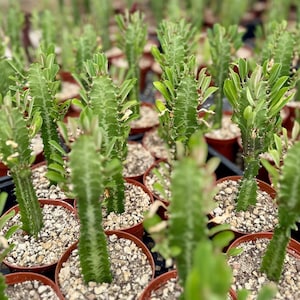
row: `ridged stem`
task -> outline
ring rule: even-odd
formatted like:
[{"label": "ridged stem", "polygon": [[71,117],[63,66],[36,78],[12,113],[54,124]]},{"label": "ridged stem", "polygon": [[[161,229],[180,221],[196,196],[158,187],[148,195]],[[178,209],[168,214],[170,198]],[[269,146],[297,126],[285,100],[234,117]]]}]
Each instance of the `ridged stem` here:
[{"label": "ridged stem", "polygon": [[35,236],[39,233],[43,225],[42,212],[40,205],[33,186],[31,179],[31,170],[27,168],[19,168],[21,169],[11,170],[11,174],[15,187],[15,193],[18,200],[20,211],[22,226],[23,230],[29,234]]}]

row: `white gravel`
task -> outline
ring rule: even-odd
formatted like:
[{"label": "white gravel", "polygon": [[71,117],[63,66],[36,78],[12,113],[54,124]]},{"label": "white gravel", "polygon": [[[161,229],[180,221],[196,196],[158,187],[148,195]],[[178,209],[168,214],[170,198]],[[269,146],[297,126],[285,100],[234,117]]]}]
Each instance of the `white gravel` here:
[{"label": "white gravel", "polygon": [[105,207],[103,207],[103,226],[104,230],[112,230],[123,229],[131,227],[140,223],[144,220],[144,214],[149,208],[151,203],[149,195],[139,186],[129,183],[125,183],[125,212],[121,214],[117,214],[113,212],[107,214],[107,211]]},{"label": "white gravel", "polygon": [[26,281],[14,284],[8,285],[6,289],[6,294],[10,300],[59,300],[59,298],[54,290],[50,285],[46,285],[41,282],[42,281],[36,280],[29,280],[27,281]]},{"label": "white gravel", "polygon": [[163,140],[158,134],[158,130],[157,129],[153,130],[152,130],[145,133],[143,139],[142,138],[142,143],[146,149],[152,153],[152,155],[158,159],[167,159],[168,157],[168,150],[166,145]]},{"label": "white gravel", "polygon": [[245,234],[250,233],[273,230],[278,221],[277,215],[278,213],[278,208],[275,202],[270,195],[265,192],[258,189],[256,206],[252,206],[246,211],[236,211],[236,200],[238,189],[238,181],[227,180],[220,183],[218,183],[219,192],[215,195],[214,199],[218,205],[211,213],[212,217],[215,221],[215,223],[223,224],[224,223],[230,224],[232,230],[241,232]]},{"label": "white gravel", "polygon": [[[257,294],[263,285],[270,282],[264,273],[260,272],[261,261],[266,249],[269,239],[257,239],[253,241],[244,242],[237,247],[243,249],[242,253],[236,256],[229,257],[228,263],[232,267],[234,279],[233,288],[234,290],[238,290],[242,288],[245,288],[251,291],[251,295],[247,299],[252,300],[257,299]],[[278,291],[274,299],[279,300],[296,300],[300,299],[300,259],[289,253],[287,253],[281,278],[277,286]]]},{"label": "white gravel", "polygon": [[[9,264],[22,267],[29,267],[44,266],[56,263],[61,256],[68,247],[78,240],[79,236],[79,221],[74,212],[72,212],[61,206],[55,205],[51,205],[45,204],[42,210],[44,226],[36,238],[27,234],[21,229],[12,235],[12,237],[8,239],[9,244],[14,242],[15,246],[11,252],[7,255],[6,260]],[[7,231],[9,227],[16,223],[21,225],[20,214],[16,214],[4,227],[1,234]]]},{"label": "white gravel", "polygon": [[155,126],[159,124],[158,114],[154,107],[150,107],[145,105],[141,105],[140,108],[140,118],[139,118],[135,120],[130,123],[131,128],[146,128]]},{"label": "white gravel", "polygon": [[62,292],[67,300],[84,300],[89,299],[100,300],[136,300],[146,286],[152,278],[153,271],[147,257],[137,245],[129,239],[119,238],[115,235],[111,235],[108,239],[108,244],[111,266],[111,271],[113,276],[113,280],[111,284],[106,283],[98,284],[95,282],[84,283],[79,262],[79,257],[77,249],[73,250],[68,260],[63,264],[63,268],[59,271],[58,284]]},{"label": "white gravel", "polygon": [[143,145],[141,143],[135,142],[130,142],[132,143],[128,143],[128,151],[126,159],[124,163],[123,176],[126,177],[131,177],[142,176],[149,167],[154,163],[155,159],[149,151],[145,149]]}]

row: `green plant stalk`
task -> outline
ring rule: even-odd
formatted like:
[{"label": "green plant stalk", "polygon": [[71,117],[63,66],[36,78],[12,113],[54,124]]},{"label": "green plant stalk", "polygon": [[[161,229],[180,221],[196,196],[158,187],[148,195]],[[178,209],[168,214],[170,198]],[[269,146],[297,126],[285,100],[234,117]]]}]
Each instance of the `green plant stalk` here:
[{"label": "green plant stalk", "polygon": [[178,87],[176,100],[176,104],[174,107],[174,122],[172,125],[174,133],[170,134],[176,137],[175,142],[180,140],[183,144],[187,145],[188,142],[193,133],[199,128],[199,122],[198,113],[196,108],[198,104],[197,81],[190,75],[183,78]]},{"label": "green plant stalk", "polygon": [[109,195],[106,199],[106,205],[107,211],[108,213],[113,212],[115,212],[119,214],[123,213],[125,211],[125,207],[124,203],[125,199],[125,186],[124,179],[122,173],[120,173],[113,176],[112,177],[112,181],[116,183],[115,184],[113,188],[109,188],[108,191]]},{"label": "green plant stalk", "polygon": [[40,206],[32,183],[31,176],[31,169],[27,167],[23,168],[15,168],[11,169],[11,176],[13,180],[15,187],[15,193],[18,203],[20,211],[22,226],[23,230],[29,234],[35,236],[39,233],[43,225],[42,215]]},{"label": "green plant stalk", "polygon": [[[130,14],[127,9],[125,16],[121,15],[116,15],[116,21],[120,31],[118,43],[121,50],[122,49],[127,59],[129,69],[127,79],[136,79],[135,85],[129,96],[129,99],[139,101],[140,81],[140,71],[139,62],[143,52],[147,37],[147,26],[145,20],[144,14],[139,11]],[[134,108],[134,113],[139,115],[140,111],[140,107],[139,102]]]},{"label": "green plant stalk", "polygon": [[31,171],[30,166],[31,158],[31,154],[28,129],[22,113],[17,106],[13,109],[11,99],[7,97],[1,107],[0,114],[0,118],[2,129],[0,135],[0,148],[1,160],[9,167],[15,187],[15,194],[19,206],[22,224],[23,228],[28,234],[36,236],[42,227],[43,226],[41,209],[31,181]]},{"label": "green plant stalk", "polygon": [[5,300],[9,300],[5,292],[7,286],[5,282],[5,278],[3,274],[1,274],[0,277],[0,295],[1,299]]},{"label": "green plant stalk", "polygon": [[22,54],[21,53],[23,46],[21,42],[20,33],[22,32],[22,28],[24,24],[24,15],[18,2],[19,1],[10,1],[9,9],[8,10],[6,20],[7,24],[6,25],[5,31],[9,37],[10,39],[10,43],[11,49],[14,53],[18,54]]},{"label": "green plant stalk", "polygon": [[[207,235],[207,231],[206,227],[207,219],[200,217],[202,214],[203,208],[199,207],[202,203],[199,199],[200,194],[199,191],[203,187],[203,183],[200,178],[202,174],[201,170],[195,165],[193,160],[186,159],[175,166],[173,171],[171,188],[172,200],[169,206],[169,227],[170,247],[174,249],[180,249],[179,253],[176,257],[176,264],[180,279],[184,283],[188,274],[191,270],[193,264],[191,255],[197,244],[203,237]],[[189,212],[189,217],[186,216],[186,212]],[[188,201],[182,201],[182,199],[188,199]],[[185,177],[181,175],[185,173]]]},{"label": "green plant stalk", "polygon": [[278,282],[280,279],[283,266],[287,247],[290,240],[290,237],[286,228],[276,227],[273,233],[273,236],[268,246],[262,261],[261,267],[261,271],[267,274],[267,277],[271,280]]},{"label": "green plant stalk", "polygon": [[160,24],[164,17],[164,13],[165,3],[163,1],[157,0],[150,0],[149,4],[156,20],[156,24]]},{"label": "green plant stalk", "polygon": [[43,46],[44,46],[46,50],[49,46],[57,43],[57,38],[56,38],[58,27],[57,29],[57,24],[54,16],[53,13],[48,10],[44,10],[42,14],[41,19],[41,24],[40,24],[42,31],[42,40]]},{"label": "green plant stalk", "polygon": [[84,63],[89,59],[92,59],[93,55],[95,52],[97,48],[97,35],[94,29],[91,24],[86,24],[83,28],[83,32],[75,43],[76,54],[75,55],[76,59],[75,62],[76,64],[75,69],[77,74],[79,74],[83,71],[84,67]]},{"label": "green plant stalk", "polygon": [[74,190],[78,205],[78,210],[80,221],[80,235],[78,247],[81,267],[83,276],[85,282],[93,281],[98,282],[112,282],[112,275],[110,269],[110,265],[107,246],[106,236],[102,227],[102,214],[100,198],[104,193],[103,177],[102,166],[98,151],[95,145],[94,136],[81,135],[73,144],[72,149],[70,154],[71,180],[74,186]]},{"label": "green plant stalk", "polygon": [[211,299],[220,300],[227,299],[232,279],[232,271],[230,267],[227,263],[226,257],[214,249],[212,241],[206,240],[202,240],[197,245],[193,254],[193,267],[188,275],[184,289],[184,299],[193,300],[202,300]]},{"label": "green plant stalk", "polygon": [[155,47],[152,48],[152,54],[157,62],[158,62],[163,72],[162,75],[162,81],[168,80],[176,90],[185,70],[185,65],[189,63],[191,56],[195,54],[196,44],[196,28],[192,26],[183,19],[178,22],[172,22],[168,20],[163,20],[159,25],[157,35],[162,49],[162,53]]},{"label": "green plant stalk", "polygon": [[109,0],[92,0],[91,4],[92,6],[92,13],[95,14],[95,22],[97,22],[97,28],[99,28],[101,37],[102,45],[102,51],[105,51],[109,49],[111,45],[109,29],[109,24],[110,18],[112,14],[112,10],[111,1]]},{"label": "green plant stalk", "polygon": [[256,195],[258,187],[257,185],[256,178],[255,178],[258,173],[260,167],[260,163],[259,158],[254,158],[252,159],[248,159],[245,170],[244,171],[243,176],[239,185],[238,197],[238,202],[236,207],[237,211],[244,210],[246,210],[249,206],[250,205],[255,205],[256,203]]},{"label": "green plant stalk", "polygon": [[[115,86],[108,73],[108,61],[104,54],[95,54],[92,60],[85,61],[85,72],[81,78],[81,82],[85,82],[89,84],[81,84],[89,87],[81,92],[85,103],[98,118],[100,127],[103,128],[105,137],[104,142],[104,146],[107,150],[110,146],[105,141],[111,142],[113,136],[115,141],[110,153],[110,158],[117,158],[123,162],[127,155],[127,141],[130,129],[129,121],[136,116],[132,114],[127,115],[131,106],[135,104],[135,102],[130,103],[125,99],[134,86],[135,80],[125,80],[120,87]],[[115,174],[111,180],[116,183],[108,189],[107,208],[109,212],[114,211],[118,213],[124,212],[124,201],[125,197],[124,190],[124,182],[121,168],[119,174]]]},{"label": "green plant stalk", "polygon": [[50,141],[53,140],[59,144],[59,138],[56,121],[57,123],[59,116],[58,109],[55,105],[55,95],[57,91],[58,87],[58,82],[54,80],[59,68],[58,65],[53,64],[54,56],[50,54],[47,58],[48,66],[44,66],[39,63],[34,63],[30,66],[29,73],[29,80],[30,94],[32,95],[34,103],[33,107],[34,111],[38,111],[41,116],[43,121],[41,129],[41,136],[43,141],[44,147],[44,154],[48,165],[54,162],[52,156],[56,154],[60,155],[59,154],[56,148],[51,145]]},{"label": "green plant stalk", "polygon": [[193,25],[193,27],[197,28],[198,32],[201,32],[203,25],[204,14],[200,12],[204,12],[204,9],[207,1],[205,0],[191,0],[190,3],[189,14],[191,17],[191,22]]},{"label": "green plant stalk", "polygon": [[[159,133],[162,138],[170,150],[171,156],[176,157],[176,142],[182,142],[187,149],[188,139],[199,129],[205,130],[206,124],[202,123],[198,116],[199,112],[198,109],[206,100],[210,96],[218,89],[214,87],[209,87],[211,78],[205,74],[205,69],[199,73],[198,81],[194,79],[193,66],[195,66],[195,58],[190,56],[189,65],[185,65],[182,74],[185,74],[175,86],[172,85],[172,80],[165,80],[162,82],[154,82],[155,88],[160,91],[166,101],[166,104],[159,100],[156,101],[156,106],[159,113],[159,120],[160,124]],[[168,76],[172,77],[172,72],[170,72]]]},{"label": "green plant stalk", "polygon": [[[205,142],[199,132],[195,132],[189,142],[189,149],[192,149],[190,156],[184,156],[174,162],[173,171],[171,177],[171,194],[172,196],[168,210],[169,214],[168,228],[169,246],[173,251],[180,280],[184,287],[188,274],[192,271],[193,263],[193,258],[191,254],[199,243],[208,236],[207,219],[207,210],[211,209],[213,204],[210,200],[215,190],[214,179],[209,173],[213,171],[204,166],[204,159],[206,159],[207,153]],[[184,155],[184,153],[178,149],[177,154]],[[186,202],[181,200],[186,198]]]},{"label": "green plant stalk", "polygon": [[291,234],[291,229],[297,228],[296,222],[298,222],[300,218],[300,180],[299,182],[300,172],[298,165],[294,163],[300,153],[300,143],[296,142],[287,152],[281,172],[282,174],[279,180],[278,202],[279,206],[278,213],[279,220],[278,225],[275,229],[273,236],[269,244],[266,252],[263,258],[261,266],[261,270],[266,273],[268,278],[277,282],[280,280],[282,270],[287,247]]},{"label": "green plant stalk", "polygon": [[266,32],[266,39],[264,43],[264,46],[261,50],[261,59],[262,63],[267,60],[268,61],[272,60],[276,63],[280,63],[281,65],[280,76],[291,76],[290,71],[294,54],[295,38],[292,33],[288,30],[286,20],[279,23],[275,22],[271,22],[270,24],[266,24],[265,28]]},{"label": "green plant stalk", "polygon": [[212,62],[210,69],[211,74],[216,86],[219,88],[214,98],[215,111],[214,120],[214,128],[220,128],[222,125],[223,106],[223,102],[224,94],[223,87],[225,80],[228,76],[229,72],[229,66],[231,61],[231,57],[234,51],[236,51],[240,47],[242,42],[240,33],[238,33],[238,29],[237,25],[232,25],[226,28],[217,23],[212,27],[214,28],[208,30],[208,38],[210,47],[210,51]]},{"label": "green plant stalk", "polygon": [[74,24],[77,25],[79,25],[81,21],[81,17],[80,8],[79,10],[80,5],[79,0],[72,0],[71,5],[72,3],[72,8]]}]

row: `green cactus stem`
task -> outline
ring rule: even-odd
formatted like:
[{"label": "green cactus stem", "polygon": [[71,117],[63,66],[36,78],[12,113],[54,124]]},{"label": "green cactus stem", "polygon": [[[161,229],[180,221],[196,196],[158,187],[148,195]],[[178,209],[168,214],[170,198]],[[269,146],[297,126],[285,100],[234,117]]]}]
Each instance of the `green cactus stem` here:
[{"label": "green cactus stem", "polygon": [[1,159],[9,168],[15,187],[15,193],[17,201],[19,205],[22,227],[28,234],[36,236],[43,226],[42,215],[41,209],[31,180],[31,171],[30,166],[32,161],[30,148],[29,131],[22,113],[18,107],[13,107],[11,98],[7,96],[2,104],[0,112],[0,119],[2,128],[0,135],[0,151]]},{"label": "green cactus stem", "polygon": [[58,90],[59,85],[59,81],[56,81],[56,76],[60,67],[55,62],[55,53],[49,53],[49,54],[41,52],[40,62],[32,63],[28,72],[29,90],[33,100],[33,112],[39,112],[42,119],[41,134],[44,146],[44,155],[48,165],[54,162],[53,157],[60,154],[55,147],[53,147],[50,141],[54,141],[59,145],[59,137],[57,129],[57,121],[61,119],[70,103],[68,101],[63,104],[59,104],[55,96]]},{"label": "green cactus stem", "polygon": [[73,143],[72,150],[70,154],[71,180],[74,186],[74,192],[76,196],[81,227],[80,228],[80,235],[78,247],[80,259],[80,263],[85,282],[93,281],[98,282],[111,282],[112,278],[110,270],[110,263],[108,257],[108,251],[106,243],[106,237],[102,227],[102,215],[100,197],[104,192],[104,187],[102,183],[103,177],[101,162],[99,158],[99,154],[96,147],[92,136],[86,136],[82,135]]},{"label": "green cactus stem", "polygon": [[[115,17],[116,21],[119,28],[120,32],[118,40],[118,44],[120,48],[124,53],[126,57],[129,67],[127,79],[137,79],[134,87],[129,96],[130,100],[140,100],[140,71],[139,62],[142,55],[147,38],[147,26],[144,14],[139,11],[132,13],[130,13],[127,9],[124,16],[120,14]],[[134,112],[139,115],[139,102],[134,108]]]},{"label": "green cactus stem", "polygon": [[217,23],[213,27],[212,29],[208,29],[208,37],[212,64],[208,67],[216,86],[219,88],[214,98],[215,113],[214,118],[214,128],[220,128],[222,123],[223,107],[223,102],[224,94],[223,87],[225,79],[228,77],[229,71],[229,67],[232,60],[232,57],[235,53],[242,45],[242,33],[238,32],[238,25],[231,25],[227,28],[224,27]]},{"label": "green cactus stem", "polygon": [[299,166],[295,164],[300,154],[300,142],[296,142],[287,152],[281,172],[281,176],[279,180],[278,199],[278,211],[279,221],[262,261],[261,270],[266,273],[269,279],[278,282],[280,279],[283,267],[287,246],[290,240],[291,230],[297,228],[296,224],[300,219],[300,173]]},{"label": "green cactus stem", "polygon": [[[130,122],[138,116],[132,112],[132,107],[138,102],[126,100],[127,96],[134,86],[136,80],[132,79],[125,80],[120,87],[115,85],[108,72],[108,62],[106,56],[102,53],[96,53],[91,60],[87,60],[84,65],[85,71],[77,79],[82,88],[81,93],[83,107],[87,107],[98,117],[99,125],[104,131],[105,138],[109,142],[113,136],[115,141],[110,153],[110,158],[118,158],[122,163],[126,159],[127,153],[127,141],[130,130]],[[106,200],[108,212],[113,211],[117,213],[124,212],[125,188],[121,169],[119,174],[115,174],[112,179],[116,184],[114,188],[110,188],[108,192],[108,197]]]}]

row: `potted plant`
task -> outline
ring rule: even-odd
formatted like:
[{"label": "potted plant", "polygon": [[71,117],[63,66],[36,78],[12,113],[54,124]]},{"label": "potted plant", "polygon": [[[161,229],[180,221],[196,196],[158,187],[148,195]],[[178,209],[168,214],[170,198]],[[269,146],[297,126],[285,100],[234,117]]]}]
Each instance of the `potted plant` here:
[{"label": "potted plant", "polygon": [[222,125],[223,107],[223,103],[224,93],[223,86],[225,81],[228,76],[230,63],[232,62],[232,57],[235,53],[242,45],[242,34],[238,30],[238,25],[232,25],[227,28],[224,27],[218,23],[211,28],[207,30],[208,39],[210,47],[210,51],[212,63],[208,68],[213,80],[215,85],[219,88],[214,98],[215,113],[214,116],[213,127],[219,129]]},{"label": "potted plant", "polygon": [[298,169],[294,162],[300,150],[300,145],[298,141],[288,150],[281,168],[281,173],[277,190],[278,207],[278,217],[279,221],[273,232],[263,232],[255,234],[246,235],[238,239],[229,247],[229,251],[236,247],[241,249],[237,256],[229,258],[229,263],[232,267],[234,271],[235,283],[235,291],[238,285],[243,288],[247,285],[254,298],[257,290],[263,285],[271,282],[275,288],[276,297],[284,298],[289,297],[298,297],[297,280],[292,280],[297,278],[298,272],[294,266],[299,263],[300,253],[300,244],[291,238],[291,230],[297,226],[296,223],[299,219],[299,198],[298,194],[299,184],[299,180],[297,179]]},{"label": "potted plant", "polygon": [[287,246],[290,240],[292,229],[297,229],[297,224],[295,223],[300,221],[300,211],[299,207],[300,199],[298,195],[299,187],[299,180],[297,179],[298,169],[295,163],[295,158],[300,154],[300,143],[296,142],[287,152],[281,170],[281,175],[279,179],[278,192],[278,216],[279,222],[274,231],[274,233],[266,252],[262,261],[261,270],[266,273],[269,279],[278,282],[280,278]]},{"label": "potted plant", "polygon": [[[136,101],[128,101],[127,97],[134,85],[135,79],[125,80],[120,87],[115,85],[108,72],[108,62],[105,54],[101,53],[94,54],[93,60],[87,60],[84,66],[84,70],[79,76],[75,75],[76,78],[81,87],[81,102],[77,101],[82,109],[89,108],[98,118],[100,127],[103,128],[105,139],[103,143],[103,147],[110,148],[110,158],[118,158],[122,163],[122,167],[110,180],[116,184],[112,187],[108,187],[106,191],[106,202],[107,214],[114,213],[121,218],[121,214],[125,212],[126,193],[127,180],[124,180],[124,170],[128,153],[128,137],[130,129],[130,123],[136,116],[132,111],[132,107],[136,105]],[[73,144],[69,142],[68,131],[65,124],[61,123],[61,133],[71,149]],[[143,234],[143,228],[140,220],[138,225],[135,220],[136,234],[140,236]],[[70,127],[75,129],[74,135],[75,139],[78,134],[76,119],[70,119],[75,124],[70,123]],[[57,173],[62,173],[57,175],[63,180],[67,176],[63,175],[64,168],[59,168]],[[106,143],[112,139],[114,136],[115,142],[111,145]],[[123,218],[122,225],[123,229],[126,224]],[[144,217],[139,214],[138,219]],[[59,149],[59,144],[55,144]],[[119,226],[118,222],[113,222]],[[153,159],[149,165],[154,161],[154,157]],[[143,200],[138,202],[144,203]],[[135,181],[129,184],[134,184]]]},{"label": "potted plant", "polygon": [[[21,218],[23,226],[23,229],[31,235],[37,235],[41,228],[43,223],[41,209],[31,181],[31,171],[30,167],[32,162],[31,153],[29,146],[29,130],[24,118],[21,105],[14,104],[14,100],[22,102],[18,99],[18,95],[12,96],[8,94],[8,95],[1,99],[1,108],[0,113],[1,123],[3,127],[0,138],[1,160],[9,167],[11,176],[15,185],[15,194],[20,207]],[[35,121],[31,127],[33,130],[32,134],[34,135],[39,128],[41,121],[40,117],[36,114]],[[25,93],[24,99],[22,99],[24,103],[28,103],[28,93]]]},{"label": "potted plant", "polygon": [[238,125],[241,131],[241,135],[243,147],[243,158],[245,166],[243,177],[239,186],[239,192],[237,200],[237,210],[245,210],[251,205],[255,205],[256,199],[257,184],[255,177],[258,173],[260,162],[259,156],[268,149],[269,145],[273,142],[273,132],[279,131],[281,124],[280,111],[288,101],[292,98],[293,94],[288,94],[289,88],[286,84],[288,77],[284,76],[279,77],[281,65],[270,62],[265,62],[262,66],[258,64],[250,76],[247,61],[240,59],[237,66],[239,72],[237,73],[230,69],[230,75],[224,84],[224,92],[233,108],[233,119]]},{"label": "potted plant", "polygon": [[[15,187],[14,191],[18,204],[10,209],[16,211],[16,216],[12,219],[8,225],[15,224],[21,224],[22,230],[18,230],[10,238],[9,243],[15,243],[16,245],[12,252],[8,255],[4,262],[12,270],[23,270],[29,268],[33,271],[40,272],[44,272],[49,270],[55,265],[57,257],[64,251],[68,244],[74,242],[77,238],[76,231],[78,227],[78,222],[72,207],[61,201],[55,200],[55,203],[50,200],[38,200],[32,181],[32,171],[31,166],[33,159],[29,145],[29,137],[37,132],[41,125],[41,119],[39,114],[28,110],[28,120],[24,116],[25,109],[32,108],[28,98],[29,96],[28,90],[22,94],[8,95],[2,100],[0,113],[1,123],[3,127],[0,140],[0,151],[2,161],[9,166],[11,176]],[[74,226],[70,229],[60,230],[65,225],[61,224],[66,221]],[[45,220],[45,215],[48,211],[52,211],[53,215],[50,214],[50,219],[55,221],[52,223]],[[41,248],[47,255],[38,255]],[[44,233],[53,230],[52,237]],[[51,224],[56,224],[58,230],[55,231]],[[25,245],[27,250],[27,254],[22,250]],[[66,239],[64,243],[58,242],[62,239]],[[53,246],[55,249],[55,255],[53,255]],[[51,241],[56,237],[55,243]],[[60,216],[64,216],[63,220]]]},{"label": "potted plant", "polygon": [[[114,295],[127,293],[123,288],[117,287],[119,283],[123,285],[132,279],[141,282],[133,285],[135,290],[128,289],[128,297],[136,297],[143,286],[154,276],[153,262],[151,256],[147,255],[148,251],[144,245],[142,251],[135,249],[140,247],[142,243],[132,235],[116,231],[107,236],[102,226],[102,204],[100,199],[105,193],[106,189],[112,189],[116,184],[114,178],[122,168],[121,161],[115,157],[111,159],[110,154],[117,139],[108,139],[103,130],[99,125],[98,117],[88,108],[84,108],[81,115],[83,133],[73,142],[69,157],[69,164],[71,171],[71,180],[75,196],[77,201],[78,213],[80,220],[80,236],[78,246],[78,256],[80,264],[73,260],[72,265],[79,269],[77,282],[82,282],[82,294],[97,294]],[[55,275],[56,281],[65,296],[73,294],[76,289],[80,296],[76,281],[65,277],[70,275],[68,270],[63,270],[63,263],[67,266],[68,254],[72,253],[71,257],[76,256],[75,245],[73,245],[58,264]],[[137,270],[132,270],[128,264],[135,264],[127,261],[126,252],[131,256],[134,254],[143,273],[138,275],[140,280],[136,280]],[[112,251],[114,242],[130,238],[132,242],[123,242]],[[116,269],[112,269],[112,265],[117,269],[116,262],[120,263],[127,274],[120,273]],[[89,282],[93,282],[96,287],[90,286]],[[76,283],[73,287],[71,282]]]},{"label": "potted plant", "polygon": [[[141,81],[145,81],[146,72],[144,72],[140,66],[141,59],[147,39],[147,26],[144,14],[139,11],[137,11],[130,13],[127,9],[124,15],[120,14],[116,15],[115,19],[119,29],[119,34],[117,39],[118,43],[118,47],[122,50],[126,58],[128,65],[127,79],[135,78],[136,80],[134,87],[129,96],[129,100],[136,100],[138,101],[133,111],[140,117],[131,124],[132,129],[130,134],[135,134],[147,131],[147,130],[158,124],[157,114],[149,101],[140,103],[140,91]],[[146,116],[151,114],[152,118],[148,117]],[[147,124],[144,123],[148,120]]]},{"label": "potted plant", "polygon": [[209,73],[211,74],[214,85],[218,87],[218,89],[213,98],[213,105],[210,107],[214,112],[211,119],[211,130],[207,132],[206,139],[210,146],[211,146],[222,154],[231,161],[234,161],[236,157],[237,147],[237,139],[240,135],[240,132],[235,124],[232,124],[231,119],[231,108],[227,107],[225,110],[224,95],[224,91],[223,87],[225,80],[228,76],[229,72],[229,66],[233,59],[233,57],[242,44],[242,33],[238,31],[238,26],[234,24],[227,27],[224,27],[217,22],[213,27],[208,29],[207,32],[211,62],[208,67]]},{"label": "potted plant", "polygon": [[[179,157],[174,161],[171,183],[171,190],[172,194],[170,204],[168,208],[168,219],[163,221],[155,214],[156,204],[150,211],[144,222],[146,230],[150,233],[156,243],[153,251],[158,251],[165,257],[174,259],[179,280],[178,284],[182,287],[182,295],[184,299],[205,299],[213,297],[220,299],[228,297],[231,280],[231,272],[226,263],[226,259],[222,253],[222,248],[234,237],[230,231],[223,231],[210,240],[209,236],[217,233],[219,229],[213,228],[214,233],[209,231],[207,225],[207,213],[215,205],[212,199],[216,188],[213,172],[218,164],[218,158],[213,158],[207,162],[207,147],[202,133],[196,132],[191,137],[188,144],[189,154],[186,154],[185,146],[181,143],[177,143],[178,149],[176,153]],[[146,291],[143,299],[149,299],[150,293]],[[218,270],[223,275],[215,276],[214,270]],[[174,294],[170,294],[170,298],[176,297]]]},{"label": "potted plant", "polygon": [[157,48],[153,47],[152,52],[156,60],[161,66],[163,73],[160,81],[155,81],[154,86],[163,96],[164,100],[156,100],[156,106],[159,113],[159,117],[160,125],[158,130],[162,139],[170,150],[173,157],[176,157],[175,152],[175,147],[176,141],[182,141],[185,145],[193,133],[202,126],[205,127],[198,116],[202,105],[218,88],[210,87],[211,77],[206,76],[204,68],[197,81],[195,77],[196,65],[195,56],[192,54],[194,34],[194,29],[183,20],[178,24],[166,21],[162,23],[158,31],[158,35],[162,49],[161,53]]}]

